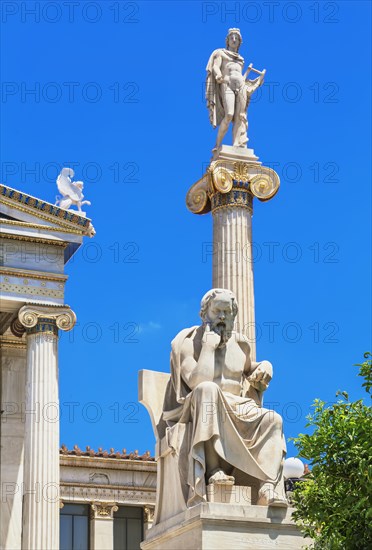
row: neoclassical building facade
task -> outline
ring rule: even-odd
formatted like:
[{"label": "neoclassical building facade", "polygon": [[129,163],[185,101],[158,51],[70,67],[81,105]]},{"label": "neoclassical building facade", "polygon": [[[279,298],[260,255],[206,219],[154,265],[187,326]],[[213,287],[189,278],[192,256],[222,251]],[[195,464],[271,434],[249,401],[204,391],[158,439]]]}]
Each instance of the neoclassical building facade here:
[{"label": "neoclassical building facade", "polygon": [[65,265],[83,243],[83,239],[93,237],[95,232],[91,221],[82,213],[64,209],[4,185],[0,185],[1,221],[0,276],[1,427],[1,550],[102,550],[138,548],[146,530],[151,526],[155,501],[156,483],[156,463],[149,453],[143,454],[100,450],[59,447],[58,333],[72,329],[76,320],[75,312],[64,302],[64,291],[66,282]]}]

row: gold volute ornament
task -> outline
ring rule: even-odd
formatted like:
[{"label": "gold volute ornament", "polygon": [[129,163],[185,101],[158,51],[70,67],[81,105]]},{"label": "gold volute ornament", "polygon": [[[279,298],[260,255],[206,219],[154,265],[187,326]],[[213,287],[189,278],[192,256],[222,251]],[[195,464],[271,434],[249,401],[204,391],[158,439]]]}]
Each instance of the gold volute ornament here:
[{"label": "gold volute ornament", "polygon": [[252,194],[261,201],[266,201],[272,198],[277,192],[279,188],[280,183],[278,175],[272,170],[269,171],[271,173],[259,174],[253,177],[250,182],[250,189]]},{"label": "gold volute ornament", "polygon": [[188,193],[186,199],[186,203],[188,208],[191,212],[196,214],[201,213],[205,208],[207,204],[208,200],[207,192],[203,189],[199,189],[201,188],[195,190],[193,189]]},{"label": "gold volute ornament", "polygon": [[231,191],[233,184],[233,179],[231,174],[224,166],[218,166],[212,170],[212,175],[214,186],[218,192],[223,193],[227,193]]},{"label": "gold volute ornament", "polygon": [[190,188],[187,194],[186,199],[186,203],[187,207],[192,213],[197,214],[203,214],[210,211],[210,206],[208,196],[209,177],[209,173],[207,173]]}]

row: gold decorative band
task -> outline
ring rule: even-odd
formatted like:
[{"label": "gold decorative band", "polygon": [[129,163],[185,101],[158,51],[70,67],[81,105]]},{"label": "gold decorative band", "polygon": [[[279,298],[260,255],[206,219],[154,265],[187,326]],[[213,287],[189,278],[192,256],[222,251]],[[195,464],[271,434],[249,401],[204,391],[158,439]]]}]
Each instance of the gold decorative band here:
[{"label": "gold decorative band", "polygon": [[68,243],[64,241],[48,240],[44,238],[40,238],[36,236],[31,237],[21,235],[2,232],[1,234],[1,238],[6,239],[20,241],[29,242],[48,245],[51,246],[56,246],[66,248],[68,245]]},{"label": "gold decorative band", "polygon": [[58,336],[58,329],[57,324],[55,319],[45,318],[39,317],[38,322],[33,326],[29,328],[25,328],[28,335],[37,334],[47,334],[51,335]]},{"label": "gold decorative band", "polygon": [[68,276],[63,274],[58,274],[50,272],[42,272],[31,270],[19,268],[0,267],[0,275],[16,277],[25,277],[30,279],[43,280],[54,282],[65,282],[68,278]]},{"label": "gold decorative band", "polygon": [[20,340],[19,338],[15,339],[11,338],[7,338],[1,337],[0,340],[0,347],[1,349],[5,348],[12,349],[18,349],[25,350],[26,348],[26,341]]},{"label": "gold decorative band", "polygon": [[[32,229],[40,229],[46,232],[56,232],[56,227],[49,226],[41,224],[30,223],[26,222],[10,220],[6,219],[1,219],[0,224],[3,225],[26,227]],[[81,235],[81,231],[68,228],[64,226],[62,231],[63,233]]]},{"label": "gold decorative band", "polygon": [[248,191],[244,189],[239,189],[233,188],[230,192],[222,194],[223,193],[215,193],[210,197],[211,202],[211,206],[212,212],[218,209],[223,208],[238,207],[247,208],[251,212],[253,212],[253,200],[252,194]]}]

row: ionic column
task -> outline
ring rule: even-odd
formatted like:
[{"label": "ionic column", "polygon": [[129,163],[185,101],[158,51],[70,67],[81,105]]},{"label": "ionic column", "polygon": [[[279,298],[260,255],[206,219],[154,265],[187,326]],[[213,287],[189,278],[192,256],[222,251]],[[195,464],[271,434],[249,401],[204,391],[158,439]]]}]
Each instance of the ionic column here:
[{"label": "ionic column", "polygon": [[212,161],[203,177],[190,188],[186,197],[187,207],[192,213],[202,215],[212,211],[213,221],[213,262],[212,287],[231,290],[236,296],[238,304],[238,312],[235,329],[248,338],[251,349],[251,360],[256,361],[255,309],[254,294],[252,238],[253,197],[264,202],[271,199],[278,191],[280,183],[279,176],[270,168],[262,166],[253,150],[222,145],[214,155]]},{"label": "ionic column", "polygon": [[72,329],[76,321],[76,316],[69,307],[46,307],[26,305],[20,309],[18,318],[26,330],[27,338],[26,393],[25,404],[24,493],[23,515],[22,550],[59,550],[59,510],[60,506],[59,491],[60,474],[59,469],[59,402],[58,379],[58,328],[67,331]]},{"label": "ionic column", "polygon": [[236,330],[242,333],[248,338],[251,349],[251,358],[255,362],[256,354],[255,326],[254,286],[252,252],[252,195],[247,191],[233,189],[230,193],[222,195],[218,193],[211,197],[213,221],[213,262],[212,287],[229,289],[235,294],[239,308],[236,320]]}]

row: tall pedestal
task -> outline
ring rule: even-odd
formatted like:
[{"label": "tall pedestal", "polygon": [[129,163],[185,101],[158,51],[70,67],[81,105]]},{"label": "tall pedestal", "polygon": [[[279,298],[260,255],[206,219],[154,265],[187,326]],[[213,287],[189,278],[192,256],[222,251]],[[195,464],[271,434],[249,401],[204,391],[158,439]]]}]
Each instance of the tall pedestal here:
[{"label": "tall pedestal", "polygon": [[26,458],[24,466],[24,488],[22,546],[22,550],[58,550],[59,546],[59,425],[58,369],[58,329],[69,330],[75,325],[75,314],[67,307],[51,307],[23,306],[19,313],[19,320],[26,329],[27,335],[26,395],[25,412],[25,446],[24,453]]},{"label": "tall pedestal", "polygon": [[291,518],[292,509],[274,508],[236,504],[214,503],[206,502],[189,509],[160,524],[153,526],[146,535],[146,539],[141,545],[141,550],[224,550],[228,549],[241,550],[300,550],[306,542],[301,535]]},{"label": "tall pedestal", "polygon": [[262,166],[252,149],[239,148],[223,145],[214,155],[206,174],[190,188],[185,200],[190,211],[196,214],[204,214],[212,211],[213,219],[213,263],[212,288],[225,288],[233,291],[236,296],[239,307],[236,325],[236,330],[248,337],[251,348],[251,357],[254,362],[256,358],[255,316],[252,239],[253,198],[257,198],[261,201],[267,201],[275,195],[279,187],[279,178],[275,171],[267,167]]}]

